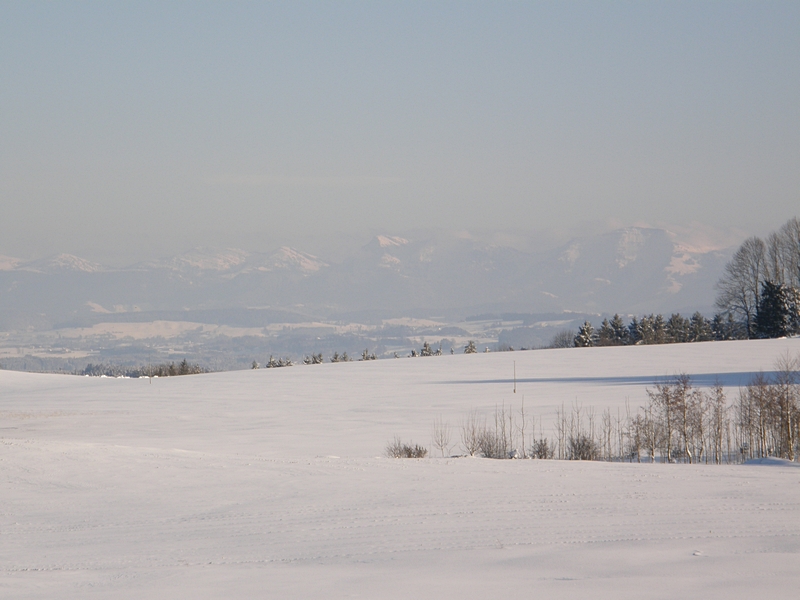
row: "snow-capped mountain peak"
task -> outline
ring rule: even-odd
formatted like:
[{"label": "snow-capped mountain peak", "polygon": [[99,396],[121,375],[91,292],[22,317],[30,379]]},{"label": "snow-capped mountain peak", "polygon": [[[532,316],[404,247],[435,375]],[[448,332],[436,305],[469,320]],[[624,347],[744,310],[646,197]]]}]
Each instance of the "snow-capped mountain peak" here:
[{"label": "snow-capped mountain peak", "polygon": [[102,265],[87,260],[70,254],[63,253],[55,256],[30,262],[21,266],[20,270],[43,273],[72,272],[79,272],[92,273],[105,270]]},{"label": "snow-capped mountain peak", "polygon": [[277,252],[270,256],[269,263],[269,267],[277,269],[297,269],[305,273],[316,273],[321,269],[329,265],[315,256],[292,248],[287,246],[282,246]]},{"label": "snow-capped mountain peak", "polygon": [[391,236],[379,235],[375,238],[381,248],[396,247],[403,246],[409,244],[409,240],[398,236]]}]

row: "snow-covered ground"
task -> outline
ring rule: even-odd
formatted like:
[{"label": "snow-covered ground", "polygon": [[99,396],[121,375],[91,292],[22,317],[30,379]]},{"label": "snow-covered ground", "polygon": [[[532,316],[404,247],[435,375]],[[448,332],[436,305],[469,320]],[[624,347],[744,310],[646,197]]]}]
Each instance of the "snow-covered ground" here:
[{"label": "snow-covered ground", "polygon": [[775,460],[752,466],[662,465],[464,458],[388,459],[381,456],[387,442],[395,436],[429,445],[432,420],[439,416],[455,426],[471,409],[490,412],[498,405],[524,406],[548,429],[556,407],[575,402],[598,410],[640,406],[655,379],[685,371],[701,386],[720,380],[731,394],[757,370],[770,371],[779,355],[800,355],[800,339],[619,348],[578,349],[449,356],[307,366],[148,380],[85,378],[0,371],[0,598],[485,598],[489,597],[604,598],[796,598],[800,587],[800,467]]}]

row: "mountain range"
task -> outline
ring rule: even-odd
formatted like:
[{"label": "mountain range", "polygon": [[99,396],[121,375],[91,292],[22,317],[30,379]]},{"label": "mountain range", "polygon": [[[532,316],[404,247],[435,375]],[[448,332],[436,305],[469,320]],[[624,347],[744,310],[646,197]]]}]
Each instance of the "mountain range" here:
[{"label": "mountain range", "polygon": [[284,246],[269,254],[233,248],[198,248],[179,255],[116,269],[66,254],[29,262],[0,256],[0,329],[45,328],[112,318],[140,320],[166,313],[187,315],[197,311],[232,312],[258,308],[261,320],[343,319],[352,316],[386,318],[408,315],[461,315],[491,311],[622,313],[712,311],[715,284],[730,254],[730,250],[695,250],[678,244],[671,233],[661,229],[630,227],[599,235],[578,238],[546,252],[527,252],[508,246],[479,242],[466,235],[436,233],[416,236],[378,235],[343,259],[333,260]]}]

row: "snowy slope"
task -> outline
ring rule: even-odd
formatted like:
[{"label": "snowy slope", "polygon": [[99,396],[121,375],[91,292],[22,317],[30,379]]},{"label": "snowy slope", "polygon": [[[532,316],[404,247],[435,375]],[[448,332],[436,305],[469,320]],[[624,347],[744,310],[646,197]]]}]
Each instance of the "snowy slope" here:
[{"label": "snowy slope", "polygon": [[[793,598],[800,587],[800,469],[795,466],[708,466],[506,461],[467,458],[396,460],[379,457],[393,435],[427,444],[433,419],[439,415],[455,425],[470,409],[489,410],[502,403],[518,406],[524,393],[526,406],[547,428],[555,407],[575,401],[598,409],[640,405],[654,379],[686,371],[702,386],[719,379],[731,389],[759,370],[770,371],[778,355],[800,353],[800,339],[639,347],[582,349],[448,356],[225,373],[156,380],[121,380],[0,372],[0,598],[244,598],[257,597],[480,598],[497,595],[579,598],[701,597],[716,598]],[[518,393],[512,392],[515,365]]]}]

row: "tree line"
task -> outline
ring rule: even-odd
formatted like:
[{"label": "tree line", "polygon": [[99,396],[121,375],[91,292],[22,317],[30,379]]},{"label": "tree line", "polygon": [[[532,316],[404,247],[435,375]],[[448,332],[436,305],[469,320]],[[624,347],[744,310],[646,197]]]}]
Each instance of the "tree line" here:
[{"label": "tree line", "polygon": [[[430,442],[444,457],[458,446],[465,455],[499,459],[518,458],[678,463],[737,463],[770,456],[796,461],[800,452],[800,360],[784,357],[778,361],[774,374],[757,374],[733,401],[729,401],[723,385],[717,384],[706,390],[694,387],[690,377],[684,374],[658,382],[648,389],[646,403],[633,413],[627,405],[624,413],[606,409],[601,413],[576,403],[569,410],[563,406],[557,410],[550,435],[545,435],[541,423],[536,417],[525,411],[524,400],[519,410],[503,405],[487,416],[471,411],[456,430],[461,440],[454,440],[454,429],[440,417],[434,420]],[[398,457],[422,457],[428,453],[423,446],[414,455],[397,450],[409,447],[396,438],[387,447],[387,455]]]},{"label": "tree line", "polygon": [[74,373],[78,375],[89,376],[124,377],[136,378],[145,377],[163,377],[187,375],[205,373],[210,371],[197,364],[192,364],[185,359],[176,365],[174,362],[135,367],[128,367],[106,364],[96,364],[90,363],[82,370]]},{"label": "tree line", "polygon": [[716,306],[722,313],[730,316],[739,326],[746,338],[771,338],[800,333],[800,220],[796,217],[786,222],[781,228],[773,232],[764,240],[754,236],[744,241],[725,268],[723,275],[717,284]]},{"label": "tree line", "polygon": [[[443,355],[442,347],[434,348],[429,342],[425,341],[420,350],[412,349],[407,357],[424,357],[439,356]],[[264,367],[268,368],[291,366],[295,365],[289,357],[276,359],[271,355]],[[313,353],[303,357],[302,362],[306,365],[324,364],[325,360],[322,353]],[[346,352],[339,353],[337,350],[328,359],[330,363],[348,362],[352,362],[353,358]],[[362,352],[358,361],[372,361],[378,359],[377,354],[366,348]],[[471,339],[464,347],[463,352],[467,354],[478,353],[476,343]],[[251,369],[257,369],[261,368],[261,364],[254,360],[251,364]],[[395,351],[394,358],[400,358],[399,354]],[[455,351],[451,346],[450,353],[454,355]]]},{"label": "tree line", "polygon": [[730,314],[724,315],[718,312],[711,321],[699,312],[695,312],[690,318],[683,317],[680,313],[675,313],[666,319],[660,314],[652,314],[639,317],[634,316],[627,326],[618,313],[610,319],[604,319],[599,329],[595,329],[591,322],[585,321],[575,335],[560,333],[554,339],[552,345],[562,347],[570,346],[579,347],[677,343],[744,339],[743,330]]}]

